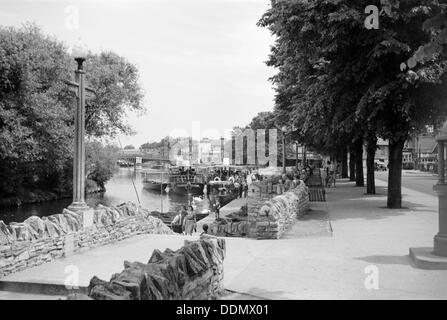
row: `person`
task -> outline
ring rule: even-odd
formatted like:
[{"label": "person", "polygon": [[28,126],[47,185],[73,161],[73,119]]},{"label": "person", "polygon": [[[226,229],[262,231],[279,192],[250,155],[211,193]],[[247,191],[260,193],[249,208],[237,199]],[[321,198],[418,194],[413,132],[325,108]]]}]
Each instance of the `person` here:
[{"label": "person", "polygon": [[330,173],[330,166],[331,162],[329,160],[325,163],[324,168],[324,186],[326,187],[330,187],[330,182],[331,178]]},{"label": "person", "polygon": [[188,206],[192,204],[193,200],[193,194],[189,191],[191,190],[191,186],[189,182],[188,181],[187,190],[188,190],[187,199]]},{"label": "person", "polygon": [[321,169],[320,170],[321,182],[324,187],[326,187],[327,183],[327,165],[325,161],[322,165]]},{"label": "person", "polygon": [[175,232],[181,234],[184,232],[184,222],[187,212],[187,208],[184,204],[179,211],[180,212],[176,215],[171,223],[172,229]]},{"label": "person", "polygon": [[240,185],[239,178],[238,178],[234,180],[233,185],[234,183],[234,188],[236,196],[238,199],[240,196],[240,187],[241,187]]},{"label": "person", "polygon": [[207,184],[204,184],[203,194],[205,198],[206,197],[208,196],[207,188]]},{"label": "person", "polygon": [[244,179],[242,183],[243,197],[246,198],[247,198],[249,187],[249,185],[245,179]]},{"label": "person", "polygon": [[291,191],[289,190],[293,189],[293,183],[291,178],[288,174],[286,177],[286,179],[284,185],[284,192]]},{"label": "person", "polygon": [[300,180],[298,174],[295,174],[293,178],[293,188],[295,188],[299,186],[300,185],[300,181],[298,180]]},{"label": "person", "polygon": [[239,177],[238,179],[239,187],[239,198],[242,198],[243,197],[244,185],[244,179],[243,177]]},{"label": "person", "polygon": [[208,234],[208,226],[207,224],[203,224],[202,229],[203,227],[203,232],[199,235],[202,236],[204,234]]},{"label": "person", "polygon": [[196,215],[192,206],[190,204],[188,207],[186,216],[184,220],[184,226],[185,234],[188,235],[192,235],[192,234],[196,227]]},{"label": "person", "polygon": [[216,199],[216,200],[213,206],[214,208],[215,213],[216,217],[216,220],[219,220],[220,218],[220,209],[221,207],[219,199]]},{"label": "person", "polygon": [[174,218],[171,223],[172,229],[175,233],[179,233],[180,235],[183,231],[182,224],[183,217],[183,213],[181,209],[176,216]]},{"label": "person", "polygon": [[336,185],[336,176],[338,168],[338,164],[334,162],[333,162],[330,168],[330,170],[332,177],[332,181],[335,189]]},{"label": "person", "polygon": [[301,177],[305,183],[307,183],[308,177],[308,175],[306,169],[302,169],[301,176]]},{"label": "person", "polygon": [[250,172],[247,176],[246,182],[249,188],[251,185],[253,181],[252,176],[252,175]]}]

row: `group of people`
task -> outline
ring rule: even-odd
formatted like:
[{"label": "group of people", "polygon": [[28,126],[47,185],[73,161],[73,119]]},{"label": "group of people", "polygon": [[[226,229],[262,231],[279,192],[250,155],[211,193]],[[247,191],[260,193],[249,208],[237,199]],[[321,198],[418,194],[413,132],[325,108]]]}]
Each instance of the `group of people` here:
[{"label": "group of people", "polygon": [[183,205],[180,210],[171,223],[172,228],[174,232],[187,235],[191,235],[196,230],[197,226],[196,213],[195,215],[194,208],[190,205]]},{"label": "group of people", "polygon": [[236,198],[240,198],[244,197],[246,198],[248,194],[249,184],[247,180],[247,175],[244,174],[240,175],[236,173],[237,174],[233,176],[230,176],[228,180],[232,182],[234,187],[234,190]]},{"label": "group of people", "polygon": [[328,160],[328,161],[323,163],[322,166],[321,171],[321,175],[322,181],[325,187],[329,187],[328,188],[332,186],[336,187],[336,177],[338,169],[338,165],[334,162],[332,162]]},{"label": "group of people", "polygon": [[[197,220],[196,215],[192,206],[193,205],[182,205],[180,210],[171,223],[172,230],[177,233],[185,235],[191,235],[197,231]],[[203,231],[201,235],[208,233],[208,227],[207,223],[202,225]]]}]

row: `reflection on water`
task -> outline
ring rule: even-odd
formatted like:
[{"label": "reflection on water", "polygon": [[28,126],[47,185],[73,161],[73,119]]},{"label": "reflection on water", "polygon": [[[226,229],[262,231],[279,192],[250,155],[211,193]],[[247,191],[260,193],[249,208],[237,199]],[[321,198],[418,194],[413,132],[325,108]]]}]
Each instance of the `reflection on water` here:
[{"label": "reflection on water", "polygon": [[[187,204],[187,197],[171,193],[169,194],[164,193],[160,196],[160,192],[144,189],[139,170],[136,173],[133,168],[121,168],[106,185],[107,192],[100,194],[89,194],[86,201],[89,206],[94,207],[98,204],[112,206],[120,204],[127,201],[138,203],[138,197],[142,205],[151,211],[176,212],[182,204]],[[21,222],[30,216],[46,216],[59,213],[71,203],[71,199],[60,200],[45,202],[38,204],[25,205],[19,208],[14,208],[0,209],[0,219],[7,223],[14,222]],[[197,204],[196,212],[201,212],[204,208],[208,209],[208,202],[204,201]],[[132,177],[134,179],[135,189],[132,183]]]}]

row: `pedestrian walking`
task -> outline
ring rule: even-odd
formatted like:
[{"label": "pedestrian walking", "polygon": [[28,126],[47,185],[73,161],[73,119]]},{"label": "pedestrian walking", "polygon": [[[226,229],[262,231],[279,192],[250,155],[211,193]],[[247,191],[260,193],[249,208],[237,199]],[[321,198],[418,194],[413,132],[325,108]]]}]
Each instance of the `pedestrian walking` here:
[{"label": "pedestrian walking", "polygon": [[331,178],[331,183],[332,183],[335,188],[336,186],[336,173],[337,169],[336,171],[337,165],[333,161],[330,165],[329,170]]},{"label": "pedestrian walking", "polygon": [[180,210],[176,216],[174,218],[171,223],[171,227],[174,232],[177,233],[182,234],[183,232],[183,210]]},{"label": "pedestrian walking", "polygon": [[184,220],[185,220],[184,224],[185,234],[188,235],[192,235],[193,232],[196,228],[196,215],[192,206],[190,205],[189,205],[187,210],[187,214]]},{"label": "pedestrian walking", "polygon": [[213,206],[214,212],[215,212],[216,220],[219,220],[220,218],[220,211],[221,205],[219,199],[216,199],[216,200]]}]

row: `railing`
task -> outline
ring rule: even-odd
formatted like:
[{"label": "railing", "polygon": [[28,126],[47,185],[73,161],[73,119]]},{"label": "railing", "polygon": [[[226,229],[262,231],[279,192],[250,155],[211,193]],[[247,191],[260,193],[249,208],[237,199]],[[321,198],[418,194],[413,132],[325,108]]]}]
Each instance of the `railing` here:
[{"label": "railing", "polygon": [[169,177],[169,181],[172,183],[188,183],[186,182],[195,183],[206,183],[206,179],[205,176],[201,175],[182,175],[178,174],[180,175],[170,175]]}]

